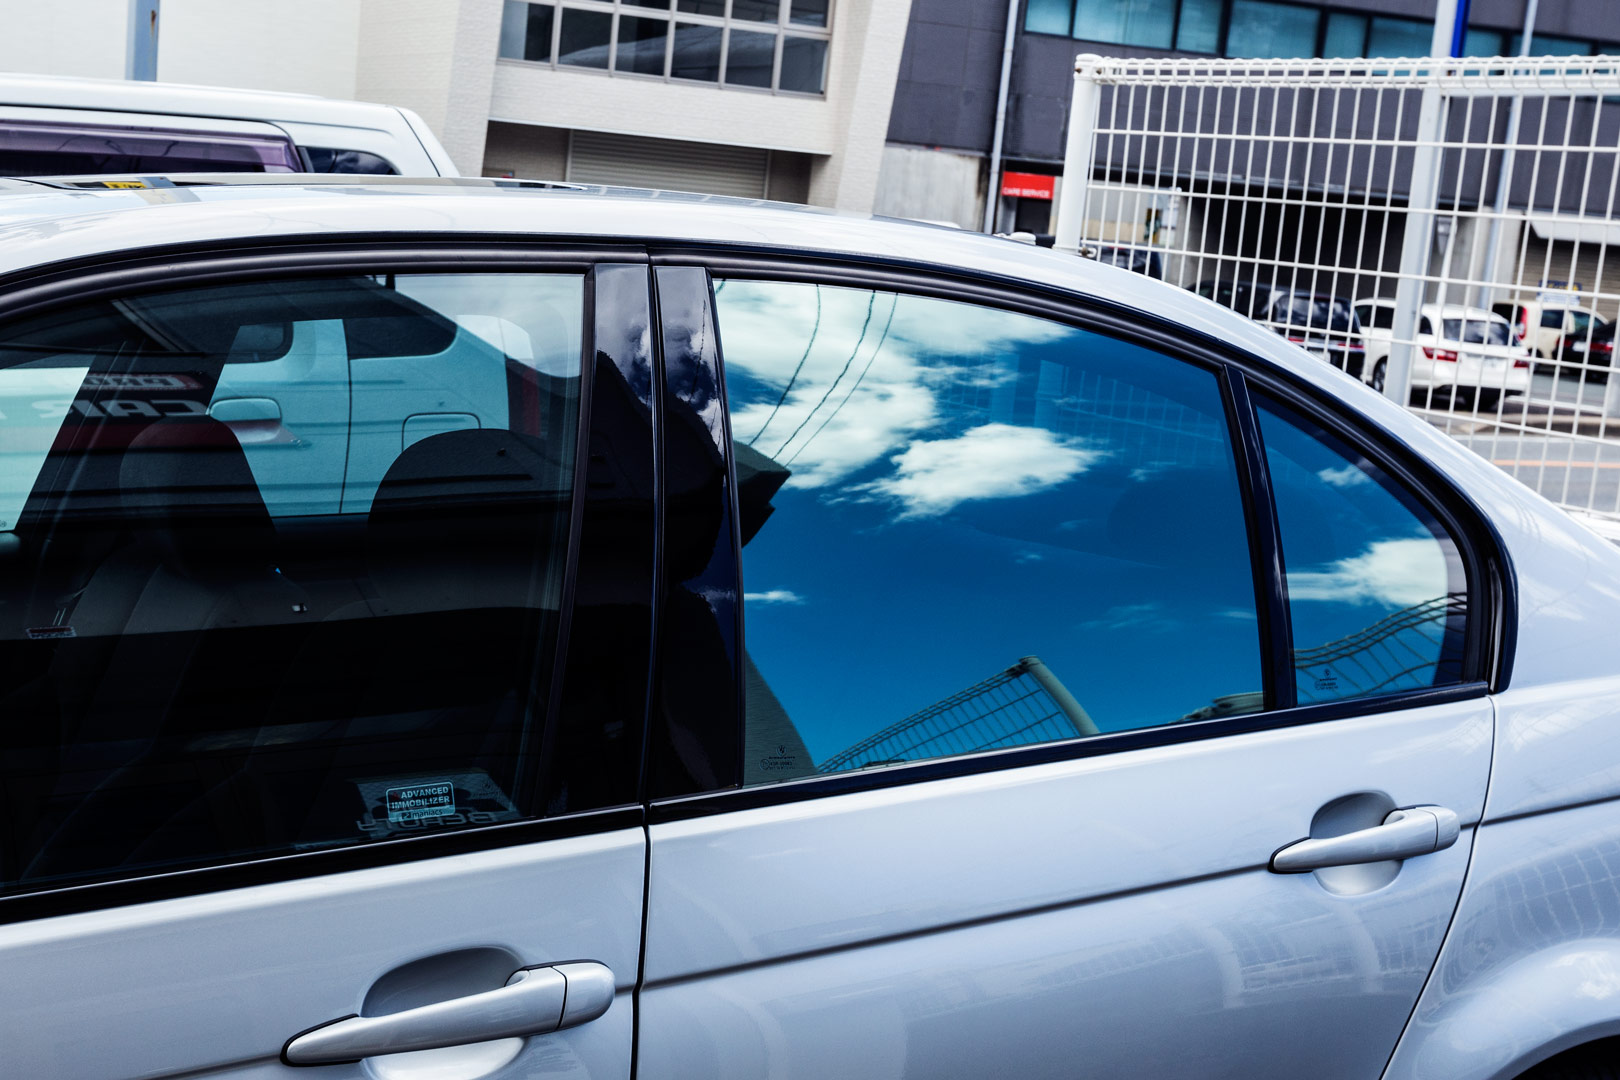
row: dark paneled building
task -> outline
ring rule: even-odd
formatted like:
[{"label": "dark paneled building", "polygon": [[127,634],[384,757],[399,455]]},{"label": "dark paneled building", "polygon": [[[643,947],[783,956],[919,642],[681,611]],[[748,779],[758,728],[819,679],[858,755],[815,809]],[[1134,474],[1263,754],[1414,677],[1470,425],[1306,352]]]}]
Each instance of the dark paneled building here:
[{"label": "dark paneled building", "polygon": [[[1427,55],[1436,0],[1362,0],[1358,3],[1263,0],[1021,0],[1018,10],[1004,133],[1004,171],[1060,176],[1075,55],[1087,51],[1107,56],[1368,57]],[[1008,6],[1000,0],[913,0],[877,196],[878,212],[980,227],[984,215]],[[1589,0],[1541,0],[1530,52],[1540,55],[1620,53],[1620,3]],[[1517,54],[1526,0],[1474,0],[1463,49],[1470,56]],[[1036,195],[998,198],[997,227],[1050,231],[1052,203],[1036,186]]]}]

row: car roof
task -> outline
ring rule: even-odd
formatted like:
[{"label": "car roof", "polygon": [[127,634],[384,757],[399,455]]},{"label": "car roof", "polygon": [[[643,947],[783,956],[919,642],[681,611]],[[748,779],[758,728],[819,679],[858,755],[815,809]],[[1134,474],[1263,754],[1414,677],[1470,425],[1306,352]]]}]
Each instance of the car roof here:
[{"label": "car roof", "polygon": [[331,124],[340,126],[375,127],[380,114],[399,115],[393,106],[293,93],[131,80],[62,77],[0,73],[0,105],[79,109],[237,119]]},{"label": "car roof", "polygon": [[1190,292],[1103,263],[961,229],[763,201],[677,192],[479,178],[420,178],[294,174],[218,174],[181,176],[0,179],[0,275],[48,263],[157,246],[338,235],[470,234],[572,239],[598,239],[752,247],[962,267],[1097,297],[1134,308],[1146,305],[1251,351],[1277,352],[1277,336]]}]

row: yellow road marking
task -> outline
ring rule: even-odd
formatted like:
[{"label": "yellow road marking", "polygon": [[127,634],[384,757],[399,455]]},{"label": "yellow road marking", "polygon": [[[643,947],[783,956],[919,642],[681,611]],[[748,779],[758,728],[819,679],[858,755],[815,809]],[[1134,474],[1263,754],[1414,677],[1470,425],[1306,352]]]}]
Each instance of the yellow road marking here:
[{"label": "yellow road marking", "polygon": [[1620,461],[1607,461],[1603,462],[1585,461],[1520,460],[1512,459],[1493,459],[1491,463],[1503,467],[1564,467],[1581,468],[1620,469]]}]

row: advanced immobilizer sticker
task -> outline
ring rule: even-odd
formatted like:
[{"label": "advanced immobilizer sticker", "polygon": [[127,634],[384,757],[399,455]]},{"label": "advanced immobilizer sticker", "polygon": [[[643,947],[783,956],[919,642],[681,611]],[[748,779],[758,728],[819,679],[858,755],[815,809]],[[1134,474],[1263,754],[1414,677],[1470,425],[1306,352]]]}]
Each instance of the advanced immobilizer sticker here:
[{"label": "advanced immobilizer sticker", "polygon": [[354,827],[358,833],[376,839],[467,826],[489,825],[518,820],[522,817],[503,789],[484,770],[469,768],[422,774],[402,774],[353,780],[360,805]]},{"label": "advanced immobilizer sticker", "polygon": [[451,781],[442,780],[389,788],[385,790],[384,799],[387,820],[394,824],[416,821],[455,813],[454,785]]}]

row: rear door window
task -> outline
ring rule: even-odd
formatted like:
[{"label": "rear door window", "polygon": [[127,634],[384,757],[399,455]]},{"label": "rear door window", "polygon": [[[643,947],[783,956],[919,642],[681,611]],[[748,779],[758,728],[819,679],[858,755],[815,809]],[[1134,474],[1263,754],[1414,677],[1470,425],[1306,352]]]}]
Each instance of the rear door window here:
[{"label": "rear door window", "polygon": [[715,284],[736,465],[744,588],[746,735],[745,782],[756,783],[1259,711],[1263,703],[1254,582],[1231,442],[1216,373],[1133,344],[1054,321],[978,305],[858,288],[729,279]]},{"label": "rear door window", "polygon": [[0,840],[0,894],[520,820],[565,804],[538,788],[561,629],[575,479],[585,283],[580,274],[360,275],[208,286],[93,301],[0,327],[0,789],[6,801]]}]

